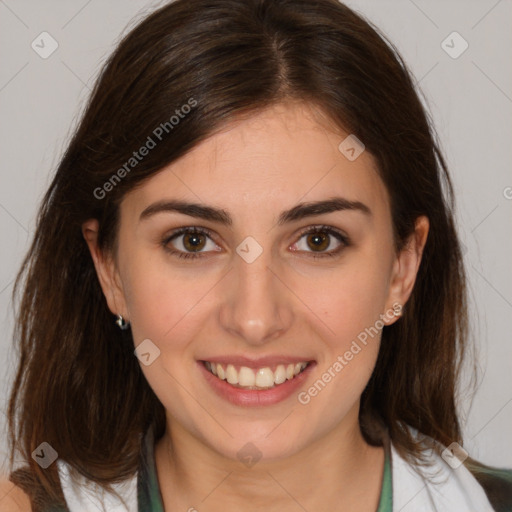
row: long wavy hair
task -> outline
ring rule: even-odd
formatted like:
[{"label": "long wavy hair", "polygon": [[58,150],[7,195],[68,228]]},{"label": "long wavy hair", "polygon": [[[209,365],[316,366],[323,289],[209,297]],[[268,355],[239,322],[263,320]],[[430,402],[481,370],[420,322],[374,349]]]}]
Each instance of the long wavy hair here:
[{"label": "long wavy hair", "polygon": [[[400,250],[413,231],[416,217],[426,214],[431,226],[413,291],[400,321],[384,328],[376,367],[361,398],[360,425],[369,443],[380,444],[374,429],[380,417],[399,453],[421,464],[422,448],[404,426],[408,425],[446,445],[463,442],[456,407],[459,372],[468,347],[466,277],[454,220],[454,198],[449,174],[429,118],[416,91],[415,82],[394,46],[361,16],[334,0],[176,0],[151,13],[123,38],[102,69],[83,114],[40,206],[34,238],[16,281],[12,297],[17,305],[15,336],[20,358],[8,408],[12,468],[15,452],[19,450],[33,477],[54,501],[60,499],[56,464],[43,471],[30,455],[45,440],[72,469],[110,490],[110,485],[132,476],[138,468],[142,437],[150,427],[161,437],[165,428],[165,410],[143,376],[130,332],[118,330],[104,297],[80,226],[89,218],[99,219],[99,247],[106,252],[115,250],[120,203],[126,193],[173,162],[235,118],[250,115],[281,101],[298,100],[314,104],[339,128],[358,137],[378,163],[378,171],[389,193],[396,250]],[[158,142],[142,160],[125,165],[160,126]],[[179,125],[170,118],[179,115]]]}]

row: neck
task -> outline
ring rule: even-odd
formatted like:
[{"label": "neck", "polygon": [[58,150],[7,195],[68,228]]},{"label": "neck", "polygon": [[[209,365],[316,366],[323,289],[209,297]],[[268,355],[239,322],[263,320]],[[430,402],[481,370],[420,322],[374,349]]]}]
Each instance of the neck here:
[{"label": "neck", "polygon": [[223,456],[168,418],[166,433],[156,444],[155,455],[159,483],[166,510],[201,510],[230,512],[246,509],[249,502],[256,509],[287,511],[328,509],[349,510],[354,512],[375,511],[379,501],[384,464],[384,448],[369,446],[361,434],[356,414],[352,414],[336,428],[286,459],[260,460],[251,467],[246,467],[238,461]]}]

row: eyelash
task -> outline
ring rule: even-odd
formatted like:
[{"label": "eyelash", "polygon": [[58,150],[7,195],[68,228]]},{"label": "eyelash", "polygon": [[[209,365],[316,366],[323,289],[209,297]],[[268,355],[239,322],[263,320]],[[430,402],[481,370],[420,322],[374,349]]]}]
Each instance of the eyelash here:
[{"label": "eyelash", "polygon": [[[204,257],[201,252],[185,252],[171,248],[167,245],[173,240],[183,234],[202,234],[207,236],[212,239],[212,232],[206,228],[190,227],[186,227],[178,229],[162,240],[162,245],[165,250],[174,256],[184,259],[195,259]],[[347,236],[343,234],[339,231],[329,226],[323,225],[318,225],[307,228],[300,233],[298,240],[307,234],[325,233],[333,236],[343,244],[334,251],[319,253],[310,252],[312,258],[336,257],[343,249],[351,244]]]}]

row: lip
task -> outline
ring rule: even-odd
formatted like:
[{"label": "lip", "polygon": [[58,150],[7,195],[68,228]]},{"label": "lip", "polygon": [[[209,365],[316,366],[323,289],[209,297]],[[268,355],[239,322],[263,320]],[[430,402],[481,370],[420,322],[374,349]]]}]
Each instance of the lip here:
[{"label": "lip", "polygon": [[270,389],[262,390],[246,390],[232,386],[226,381],[220,379],[207,370],[203,361],[222,363],[226,362],[226,358],[215,358],[196,361],[200,370],[204,376],[205,380],[216,393],[220,397],[235,405],[245,407],[259,407],[271,405],[284,401],[297,391],[302,385],[316,365],[316,362],[308,359],[273,358],[263,358],[253,361],[243,358],[228,358],[231,364],[236,363],[253,368],[269,366],[271,362],[278,363],[288,363],[309,361],[308,366],[299,374],[292,379],[285,382]]}]

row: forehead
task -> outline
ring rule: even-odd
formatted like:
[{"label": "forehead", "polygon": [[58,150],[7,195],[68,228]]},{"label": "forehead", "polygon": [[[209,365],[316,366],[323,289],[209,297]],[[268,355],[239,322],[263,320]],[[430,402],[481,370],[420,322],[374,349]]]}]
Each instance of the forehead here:
[{"label": "forehead", "polygon": [[221,207],[233,213],[233,217],[241,220],[274,219],[277,213],[300,202],[322,200],[332,196],[340,196],[367,204],[377,216],[387,216],[389,212],[388,194],[377,172],[374,158],[365,150],[352,162],[339,149],[339,145],[349,134],[328,123],[314,107],[300,103],[274,105],[247,118],[231,122],[187,153],[128,194],[123,202],[135,217],[153,202],[164,199],[177,198]]}]

